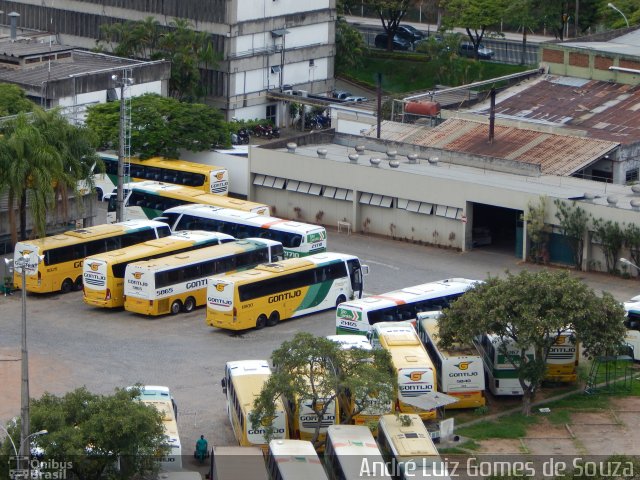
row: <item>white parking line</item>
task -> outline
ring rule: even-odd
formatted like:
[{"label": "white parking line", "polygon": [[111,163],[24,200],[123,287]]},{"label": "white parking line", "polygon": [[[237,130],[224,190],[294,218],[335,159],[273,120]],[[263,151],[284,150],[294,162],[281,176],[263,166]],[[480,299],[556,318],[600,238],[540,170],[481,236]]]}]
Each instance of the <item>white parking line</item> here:
[{"label": "white parking line", "polygon": [[372,264],[381,266],[389,268],[395,270],[400,270],[400,268],[396,266],[383,263],[372,260],[365,260],[363,259],[361,263],[366,264]]}]

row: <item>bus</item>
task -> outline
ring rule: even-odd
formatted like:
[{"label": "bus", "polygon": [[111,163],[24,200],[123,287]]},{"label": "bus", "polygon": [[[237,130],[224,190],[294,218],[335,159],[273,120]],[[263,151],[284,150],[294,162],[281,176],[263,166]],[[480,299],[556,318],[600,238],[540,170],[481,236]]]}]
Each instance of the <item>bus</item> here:
[{"label": "bus", "polygon": [[[258,447],[220,446],[213,446],[210,459],[210,468],[209,479],[216,480],[236,480],[240,478],[244,480],[269,480],[262,450]],[[202,480],[199,475],[198,480]]]},{"label": "bus", "polygon": [[[19,258],[29,255],[26,280],[26,291],[34,293],[48,293],[58,291],[65,293],[75,290],[81,290],[83,285],[83,262],[86,257],[130,246],[147,241],[171,235],[169,227],[161,222],[145,220],[145,221],[136,220],[107,225],[100,225],[64,232],[66,233],[16,243],[14,254],[14,265]],[[14,288],[22,288],[21,273],[14,269]]]},{"label": "bus", "polygon": [[233,241],[233,237],[223,234],[200,231],[186,231],[175,233],[169,236],[144,242],[130,247],[103,253],[103,254],[86,258],[83,265],[83,301],[89,305],[104,308],[116,308],[124,306],[124,282],[125,270],[128,264],[136,261],[149,260],[172,254],[176,254]]},{"label": "bus", "polygon": [[327,472],[330,480],[351,480],[365,478],[392,480],[387,467],[372,434],[368,427],[359,425],[333,425],[328,428],[324,455]]},{"label": "bus", "polygon": [[327,480],[327,476],[320,460],[311,442],[302,440],[284,439],[270,440],[266,462],[270,480]]},{"label": "bus", "polygon": [[126,268],[124,276],[124,306],[126,311],[152,316],[162,315],[170,313],[175,315],[181,311],[190,312],[195,308],[206,304],[207,288],[207,277],[255,267],[260,264],[280,261],[283,257],[282,245],[275,241],[263,239],[242,239],[150,260],[130,263]]},{"label": "bus", "polygon": [[427,429],[419,416],[414,414],[399,415],[384,415],[379,418],[377,442],[383,457],[389,464],[392,475],[399,480],[408,480],[414,478],[449,478],[449,474]]},{"label": "bus", "polygon": [[[195,188],[152,181],[143,181],[125,184],[124,189],[125,215],[127,219],[152,219],[161,215],[163,211],[178,206],[186,204],[206,204],[221,207],[252,212],[262,215],[270,215],[270,209],[268,205],[207,193]],[[107,223],[114,223],[116,218],[117,198],[113,193],[109,198],[107,210]]]},{"label": "bus", "polygon": [[209,205],[185,205],[167,210],[157,220],[166,221],[173,231],[182,230],[206,230],[223,232],[238,238],[253,237],[268,238],[281,242],[285,250],[286,258],[300,257],[323,252],[327,250],[327,235],[324,227],[262,215],[256,213],[220,208]]},{"label": "bus", "polygon": [[[224,196],[228,195],[229,183],[229,177],[227,169],[220,166],[208,165],[173,159],[168,159],[160,157],[154,157],[149,159],[130,158],[130,181],[160,181],[166,183],[193,187],[208,193]],[[98,193],[98,198],[102,198],[102,194],[110,194],[116,188],[118,181],[117,172],[118,156],[103,152],[98,153],[105,166],[104,178],[96,179],[96,190],[101,189]]]},{"label": "bus", "polygon": [[396,405],[396,409],[402,413],[417,413],[423,420],[436,419],[436,410],[434,406],[434,395],[437,390],[436,371],[411,322],[380,322],[373,325],[373,329],[369,335],[372,345],[376,348],[384,348],[390,353],[393,364],[397,374],[398,390]]},{"label": "bus", "polygon": [[624,324],[626,328],[625,342],[629,356],[635,361],[640,360],[640,295],[631,299],[623,304],[625,311],[625,319]]},{"label": "bus", "polygon": [[336,334],[355,334],[366,335],[376,322],[401,321],[410,321],[415,322],[417,312],[440,310],[448,307],[450,303],[474,286],[479,281],[460,278],[451,278],[393,291],[344,303],[339,306],[336,312]]},{"label": "bus", "polygon": [[[371,396],[366,399],[366,405],[360,412],[353,415],[352,420],[353,424],[367,426],[372,429],[372,433],[374,437],[377,435],[377,421],[381,415],[393,412],[395,407],[393,402],[384,405],[378,398]],[[373,347],[367,338],[361,335],[328,335],[327,339],[339,344],[342,350],[358,349],[367,351],[371,351]],[[341,411],[349,408],[353,414],[356,407],[352,398],[348,394],[339,398],[339,403],[341,406]]]},{"label": "bus", "polygon": [[209,279],[207,295],[207,322],[210,326],[232,330],[242,330],[252,328],[260,329],[266,326],[273,326],[283,320],[335,307],[346,300],[361,296],[363,288],[363,275],[368,274],[368,266],[360,264],[358,257],[346,254],[325,252],[301,258],[286,259],[280,262],[262,265],[251,270]]},{"label": "bus", "polygon": [[[513,341],[503,342],[499,336],[492,334],[477,335],[474,339],[474,344],[482,360],[486,378],[486,384],[493,395],[503,395],[516,396],[523,395],[523,389],[519,380],[515,365],[519,364],[520,356],[520,351],[515,345]],[[535,351],[531,348],[526,351],[526,355],[533,361]]]},{"label": "bus", "polygon": [[436,368],[438,386],[441,392],[459,398],[457,402],[448,407],[457,409],[468,408],[477,408],[486,404],[486,399],[484,394],[485,384],[485,378],[482,360],[475,349],[471,346],[458,344],[448,349],[441,348],[438,344],[439,337],[437,320],[442,312],[418,312],[416,324],[418,335]]},{"label": "bus", "polygon": [[563,383],[574,383],[577,379],[579,360],[579,345],[572,330],[567,330],[556,336],[555,340],[548,353],[546,363],[547,366],[544,381]]},{"label": "bus", "polygon": [[161,469],[179,470],[182,469],[181,443],[178,432],[177,422],[178,414],[177,405],[170,392],[169,388],[165,386],[145,386],[141,387],[128,387],[129,389],[136,388],[140,388],[139,400],[146,405],[152,406],[158,410],[162,416],[164,432],[166,437],[166,444],[168,451],[160,460]]},{"label": "bus", "polygon": [[281,399],[276,400],[274,416],[256,428],[253,427],[250,418],[255,399],[259,394],[272,373],[267,360],[241,360],[227,362],[225,368],[225,375],[221,383],[223,392],[226,396],[227,410],[234,435],[240,446],[258,446],[265,452],[268,446],[264,427],[273,427],[272,439],[284,439],[289,438],[287,427],[287,416]]}]

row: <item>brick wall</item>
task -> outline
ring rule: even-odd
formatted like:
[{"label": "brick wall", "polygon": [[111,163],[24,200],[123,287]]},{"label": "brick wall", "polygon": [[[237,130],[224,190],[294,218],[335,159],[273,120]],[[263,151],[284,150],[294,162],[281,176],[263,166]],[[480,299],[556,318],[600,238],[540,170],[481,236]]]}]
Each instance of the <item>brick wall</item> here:
[{"label": "brick wall", "polygon": [[636,61],[626,60],[621,58],[619,61],[619,66],[623,68],[628,68],[633,69],[640,70],[640,62]]},{"label": "brick wall", "polygon": [[569,52],[569,65],[578,67],[589,68],[589,56],[581,53],[573,52]]},{"label": "brick wall", "polygon": [[608,70],[609,67],[613,65],[613,59],[611,58],[596,55],[594,61],[594,63],[595,69],[600,70]]},{"label": "brick wall", "polygon": [[564,51],[561,50],[549,49],[544,48],[542,54],[542,59],[544,62],[564,64]]}]

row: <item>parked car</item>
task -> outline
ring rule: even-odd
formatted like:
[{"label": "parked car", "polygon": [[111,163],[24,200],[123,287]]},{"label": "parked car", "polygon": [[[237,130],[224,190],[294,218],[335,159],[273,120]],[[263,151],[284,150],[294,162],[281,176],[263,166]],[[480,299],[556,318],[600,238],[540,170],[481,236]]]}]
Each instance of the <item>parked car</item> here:
[{"label": "parked car", "polygon": [[426,38],[425,34],[411,25],[402,24],[398,26],[396,31],[396,35],[410,42],[410,43],[414,43]]},{"label": "parked car", "polygon": [[[472,43],[466,42],[460,45],[459,51],[460,55],[468,57],[475,58],[474,47]],[[481,43],[478,49],[478,59],[491,59],[495,53],[493,51],[487,48]]]},{"label": "parked car", "polygon": [[350,96],[348,97],[344,98],[345,102],[364,102],[368,101],[368,98],[367,97],[359,96]]},{"label": "parked car", "polygon": [[[393,50],[410,50],[412,47],[412,43],[408,41],[397,35],[394,35],[393,40]],[[387,47],[388,36],[387,33],[382,33],[375,36],[374,44],[376,48],[386,49]]]},{"label": "parked car", "polygon": [[353,95],[351,92],[342,90],[334,90],[332,94],[333,98],[339,99],[342,100],[346,99],[348,97]]}]

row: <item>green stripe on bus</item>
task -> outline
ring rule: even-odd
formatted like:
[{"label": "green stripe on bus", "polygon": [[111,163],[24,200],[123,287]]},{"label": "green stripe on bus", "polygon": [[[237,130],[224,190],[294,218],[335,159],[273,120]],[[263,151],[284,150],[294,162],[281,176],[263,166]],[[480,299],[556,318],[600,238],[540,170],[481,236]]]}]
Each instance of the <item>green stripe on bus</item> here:
[{"label": "green stripe on bus", "polygon": [[145,207],[141,207],[143,211],[143,212],[148,219],[152,219],[158,217],[162,214],[162,210],[159,210],[151,208]]},{"label": "green stripe on bus", "polygon": [[305,296],[297,310],[301,310],[314,307],[320,304],[326,297],[334,281],[327,281],[321,283],[310,286]]}]

